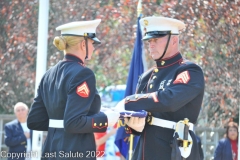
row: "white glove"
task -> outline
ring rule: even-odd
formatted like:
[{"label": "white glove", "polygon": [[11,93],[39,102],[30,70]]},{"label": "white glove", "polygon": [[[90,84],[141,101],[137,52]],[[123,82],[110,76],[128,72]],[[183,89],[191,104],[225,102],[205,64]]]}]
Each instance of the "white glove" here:
[{"label": "white glove", "polygon": [[117,122],[120,116],[120,113],[118,112],[113,111],[110,109],[103,112],[107,117],[108,121],[108,126],[110,127],[114,126]]},{"label": "white glove", "polygon": [[133,117],[129,118],[131,119],[125,118],[124,119],[125,124],[126,124],[131,128],[139,132],[142,132],[144,128],[145,124],[145,118]]}]

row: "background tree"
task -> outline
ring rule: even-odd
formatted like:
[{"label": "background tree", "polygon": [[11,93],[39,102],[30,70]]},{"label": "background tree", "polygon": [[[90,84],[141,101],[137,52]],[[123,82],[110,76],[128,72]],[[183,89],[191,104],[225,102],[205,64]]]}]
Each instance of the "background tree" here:
[{"label": "background tree", "polygon": [[[205,96],[201,114],[199,121],[199,125],[221,127],[231,118],[237,118],[239,101],[240,68],[239,64],[240,42],[239,44],[240,30],[239,24],[240,22],[240,2],[223,0],[210,0],[206,1],[194,0],[190,1],[182,0],[143,0],[143,16],[160,15],[168,17],[176,18],[183,21],[187,24],[186,29],[181,35],[181,52],[186,58],[196,62],[203,68],[206,82]],[[96,46],[95,55],[92,60],[87,62],[87,66],[93,69],[96,74],[98,88],[103,88],[110,85],[125,84],[134,43],[134,25],[136,24],[137,16],[136,10],[137,6],[137,0],[121,0],[117,1],[111,0],[98,1],[92,0],[81,0],[81,3],[76,0],[66,1],[50,0],[49,25],[48,52],[48,68],[52,67],[56,63],[63,58],[63,54],[52,45],[53,38],[61,33],[55,31],[55,29],[59,25],[73,21],[101,18],[102,22],[97,29],[97,34],[103,44]],[[0,10],[1,14],[0,21],[0,68],[0,111],[3,113],[12,113],[12,106],[18,101],[22,101],[30,105],[34,96],[35,70],[37,39],[38,7],[38,1],[30,0],[2,0],[0,3]],[[145,48],[146,57],[149,68],[154,65],[148,56],[147,48]]]}]

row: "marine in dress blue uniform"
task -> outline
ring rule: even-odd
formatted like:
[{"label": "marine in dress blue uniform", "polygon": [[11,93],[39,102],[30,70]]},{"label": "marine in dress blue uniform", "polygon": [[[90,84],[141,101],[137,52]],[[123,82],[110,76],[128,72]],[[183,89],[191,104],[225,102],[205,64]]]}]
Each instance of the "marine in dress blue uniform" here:
[{"label": "marine in dress blue uniform", "polygon": [[[62,60],[46,72],[42,79],[38,88],[37,94],[32,105],[28,118],[28,127],[34,130],[45,131],[49,131],[42,152],[42,159],[46,160],[49,159],[62,159],[66,160],[68,159],[95,160],[97,155],[94,136],[93,132],[105,132],[108,126],[108,118],[106,114],[100,111],[101,101],[100,97],[96,88],[96,81],[95,76],[92,70],[86,67],[83,60],[77,56],[70,53],[66,53],[63,60]],[[95,20],[91,21],[82,21],[69,23],[58,27],[57,30],[61,30],[61,36],[80,36],[84,37],[87,51],[87,41],[90,39],[95,43],[100,43],[100,41],[96,38],[95,33],[96,28],[100,22],[100,20]],[[88,50],[86,55],[87,59]],[[116,119],[117,122],[118,117]]]},{"label": "marine in dress blue uniform", "polygon": [[[133,155],[132,160],[170,160],[172,151],[171,144],[175,130],[170,128],[173,126],[165,126],[164,121],[159,123],[152,124],[152,116],[156,119],[169,121],[172,122],[178,122],[187,117],[192,124],[196,123],[200,110],[204,93],[204,77],[203,72],[200,66],[183,58],[180,52],[176,52],[173,56],[163,58],[170,43],[171,36],[179,34],[179,30],[184,29],[184,23],[175,19],[160,17],[148,17],[141,19],[140,23],[147,30],[143,40],[148,40],[156,39],[168,36],[168,40],[165,46],[164,52],[160,58],[154,59],[156,63],[156,66],[142,74],[137,85],[136,94],[125,98],[125,109],[134,111],[143,110],[148,111],[148,115],[145,126],[142,132],[138,132],[129,127],[126,127],[127,133],[132,133],[140,136],[138,143]],[[193,132],[189,131],[193,140],[193,144],[190,155],[186,160],[197,160],[198,158],[196,139]],[[156,126],[158,125],[163,125],[163,126]]]}]

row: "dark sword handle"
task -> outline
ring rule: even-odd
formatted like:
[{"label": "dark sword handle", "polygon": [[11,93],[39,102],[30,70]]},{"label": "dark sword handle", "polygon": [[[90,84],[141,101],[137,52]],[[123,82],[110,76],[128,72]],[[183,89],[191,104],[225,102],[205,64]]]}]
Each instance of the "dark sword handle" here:
[{"label": "dark sword handle", "polygon": [[184,129],[184,138],[183,136],[184,140],[188,140],[188,138],[189,126],[185,124]]},{"label": "dark sword handle", "polygon": [[[186,117],[184,120],[185,123],[184,128],[184,135],[183,139],[186,140],[187,140],[187,141],[185,141],[183,142],[183,146],[187,147],[186,146],[187,145],[188,147],[188,136],[189,129],[188,122],[189,121]],[[186,160],[186,158],[183,158],[183,160]],[[184,144],[185,142],[185,145]],[[187,143],[187,144],[186,144],[186,143]]]}]

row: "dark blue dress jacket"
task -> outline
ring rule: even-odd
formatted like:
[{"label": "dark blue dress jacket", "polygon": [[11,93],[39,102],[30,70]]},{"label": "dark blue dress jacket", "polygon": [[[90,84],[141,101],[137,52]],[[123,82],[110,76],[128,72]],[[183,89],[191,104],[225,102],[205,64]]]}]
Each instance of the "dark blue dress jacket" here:
[{"label": "dark blue dress jacket", "polygon": [[[78,159],[85,160],[95,160],[98,154],[96,151],[96,146],[93,132],[105,132],[108,126],[108,122],[107,117],[104,113],[100,112],[101,100],[96,87],[96,80],[93,71],[85,66],[82,60],[72,55],[66,54],[63,60],[59,62],[45,73],[38,88],[37,94],[31,107],[27,122],[28,123],[28,127],[34,130],[45,131],[49,131],[43,147],[42,155],[42,159],[46,160],[55,159],[73,160]],[[49,119],[59,120],[63,120],[64,128],[49,127]]]},{"label": "dark blue dress jacket", "polygon": [[219,142],[214,154],[214,160],[233,160],[232,153],[232,149],[230,140],[227,138],[223,138],[225,139],[221,139]]},{"label": "dark blue dress jacket", "polygon": [[[196,123],[200,110],[204,93],[204,76],[201,68],[197,64],[183,59],[180,53],[177,53],[173,56],[156,62],[156,66],[141,75],[137,87],[136,94],[126,97],[125,107],[126,109],[135,111],[142,110],[148,111],[152,116],[166,120],[177,122],[187,117],[191,123]],[[132,160],[170,160],[172,151],[171,142],[173,139],[174,130],[152,125],[146,123],[144,130],[140,133],[137,133],[130,129],[125,129],[135,134],[141,135],[133,155]],[[193,146],[191,154],[186,160],[198,160],[199,158],[198,148],[195,135],[193,138]]]},{"label": "dark blue dress jacket", "polygon": [[[21,156],[19,157],[8,157],[8,160],[14,160],[18,159],[19,160],[23,160],[25,159],[25,155],[23,154],[17,154],[18,153],[26,153],[27,145],[27,140],[24,134],[24,132],[20,123],[17,119],[16,119],[12,121],[7,123],[5,126],[5,143],[9,148],[9,153],[17,153],[15,154]],[[30,131],[31,135],[31,139],[32,137],[32,131]]]}]

